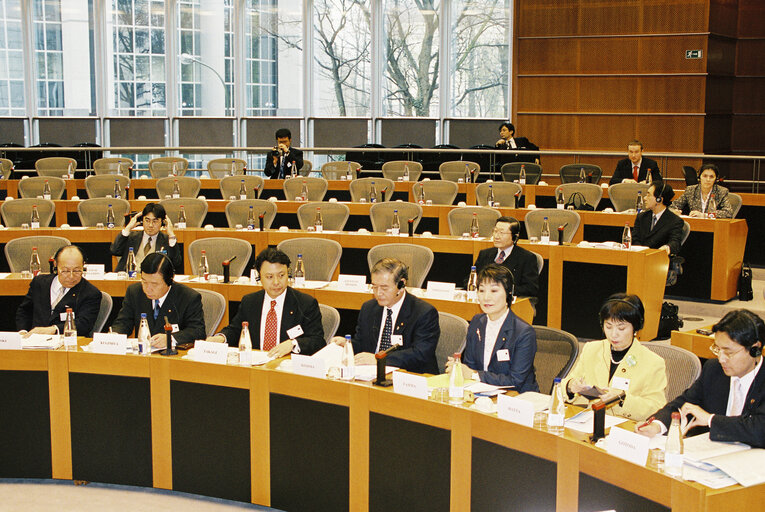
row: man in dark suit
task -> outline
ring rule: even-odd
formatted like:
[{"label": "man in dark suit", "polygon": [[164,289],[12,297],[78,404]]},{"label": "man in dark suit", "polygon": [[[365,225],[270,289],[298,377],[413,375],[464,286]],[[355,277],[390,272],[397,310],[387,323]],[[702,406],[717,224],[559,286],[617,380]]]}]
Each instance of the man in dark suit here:
[{"label": "man in dark suit", "polygon": [[[439,373],[435,356],[435,352],[440,334],[438,313],[432,305],[406,292],[405,288],[408,277],[408,270],[405,264],[394,258],[383,258],[373,265],[371,276],[374,298],[364,303],[359,313],[355,335],[352,340],[356,364],[376,364],[374,354],[388,349],[395,344],[403,346],[387,356],[387,364],[418,373]],[[334,337],[333,341],[344,346],[345,341],[343,337]]]},{"label": "man in dark suit", "polygon": [[[129,251],[132,247],[136,262],[136,267],[140,268],[142,260],[149,254],[155,252],[166,252],[176,270],[182,268],[182,258],[173,229],[172,222],[167,216],[164,207],[157,203],[148,203],[141,213],[134,215],[128,223],[117,236],[111,245],[110,253],[120,258],[115,271],[125,271]],[[141,219],[144,231],[132,231]],[[166,226],[167,234],[160,231],[163,224]]]},{"label": "man in dark suit", "polygon": [[650,170],[651,181],[661,180],[662,178],[657,162],[649,158],[642,157],[643,143],[637,140],[632,140],[628,145],[628,157],[619,161],[612,177],[609,183],[611,185],[624,182],[627,183],[646,182]]},{"label": "man in dark suit", "polygon": [[765,324],[761,318],[748,310],[741,309],[728,312],[713,328],[715,338],[711,349],[718,359],[709,359],[704,366],[700,377],[682,394],[654,414],[656,421],[637,427],[638,432],[650,436],[665,433],[671,423],[671,413],[678,410],[689,419],[688,427],[694,434],[709,431],[711,441],[740,442],[756,447],[765,447],[765,371],[762,367],[762,347],[765,340]]},{"label": "man in dark suit", "polygon": [[659,180],[653,182],[647,191],[645,201],[646,210],[637,215],[632,232],[632,244],[646,246],[655,249],[663,249],[669,254],[678,254],[682,240],[683,220],[667,208],[674,195],[673,187]]},{"label": "man in dark suit", "polygon": [[303,166],[303,154],[299,149],[291,147],[291,133],[289,129],[283,128],[276,131],[275,136],[277,144],[271,152],[266,158],[266,162],[264,170],[264,174],[270,178],[279,179],[289,178],[294,172],[296,176]]},{"label": "man in dark suit", "polygon": [[164,329],[166,316],[173,329],[172,339],[180,344],[193,342],[198,339],[204,339],[206,334],[204,320],[204,315],[200,294],[194,289],[174,281],[174,268],[169,258],[161,253],[151,253],[142,260],[141,267],[141,282],[130,285],[126,291],[121,310],[111,327],[114,332],[129,335],[138,332],[142,313],[146,313],[153,347],[165,348],[166,336]]},{"label": "man in dark suit", "polygon": [[70,245],[60,248],[55,255],[57,274],[40,274],[32,280],[28,291],[16,313],[16,327],[22,332],[27,331],[31,334],[54,334],[63,332],[67,307],[72,308],[76,329],[80,336],[91,336],[99,311],[102,294],[95,286],[83,278],[84,256],[80,248],[74,245]]},{"label": "man in dark suit", "polygon": [[210,337],[207,341],[224,342],[237,347],[242,330],[242,322],[247,321],[253,348],[268,350],[271,357],[283,357],[291,352],[306,355],[314,354],[325,345],[321,313],[316,299],[288,286],[288,271],[291,261],[287,254],[274,248],[265,248],[256,258],[255,267],[258,271],[263,289],[257,292],[245,295],[233,320],[219,333]]},{"label": "man in dark suit", "polygon": [[525,137],[514,137],[515,128],[513,124],[509,122],[502,122],[499,129],[500,138],[495,144],[496,149],[505,149],[510,151],[517,150],[522,151],[499,156],[500,164],[516,162],[529,162],[539,164],[539,155],[532,155],[524,154],[525,151],[539,151],[539,147],[530,141]]},{"label": "man in dark suit", "polygon": [[531,252],[521,247],[516,245],[520,232],[520,224],[514,217],[500,217],[496,222],[493,234],[493,240],[494,248],[488,248],[480,251],[475,262],[477,273],[491,263],[497,263],[509,269],[513,276],[515,285],[514,290],[514,295],[524,297],[536,297],[538,293],[538,265],[536,256]]}]

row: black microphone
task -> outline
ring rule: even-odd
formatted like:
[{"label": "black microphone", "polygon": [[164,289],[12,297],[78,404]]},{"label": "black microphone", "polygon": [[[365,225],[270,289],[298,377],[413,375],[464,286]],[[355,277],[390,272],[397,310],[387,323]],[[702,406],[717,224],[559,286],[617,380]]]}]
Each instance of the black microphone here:
[{"label": "black microphone", "polygon": [[390,387],[392,384],[392,380],[386,378],[386,374],[385,372],[387,356],[393,352],[401,348],[404,345],[393,345],[386,350],[376,353],[375,356],[377,367],[377,375],[376,379],[372,384],[383,387]]}]

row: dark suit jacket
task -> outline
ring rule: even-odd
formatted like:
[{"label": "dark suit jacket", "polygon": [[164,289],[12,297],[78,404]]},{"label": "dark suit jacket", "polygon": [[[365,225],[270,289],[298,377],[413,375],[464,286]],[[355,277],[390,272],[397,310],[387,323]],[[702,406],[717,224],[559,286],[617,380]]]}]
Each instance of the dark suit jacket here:
[{"label": "dark suit jacket", "polygon": [[[515,296],[536,297],[538,294],[538,269],[536,256],[531,252],[515,244],[509,256],[501,263],[512,272],[515,285]],[[476,269],[479,272],[488,265],[493,263],[498,253],[497,248],[491,247],[480,251],[475,263]]]},{"label": "dark suit jacket", "polygon": [[644,211],[637,215],[632,232],[632,240],[633,244],[647,246],[651,248],[657,249],[663,245],[669,245],[671,250],[670,254],[678,254],[682,238],[683,220],[669,209],[666,209],[657,222],[653,230],[650,229],[653,213],[649,210]]},{"label": "dark suit jacket", "polygon": [[204,315],[200,294],[195,290],[185,285],[174,282],[160,310],[159,315],[155,321],[153,314],[153,302],[144,294],[141,283],[135,283],[129,286],[126,292],[120,312],[112,325],[113,331],[130,336],[133,332],[137,333],[140,325],[141,313],[146,313],[150,331],[152,335],[164,332],[164,317],[167,316],[170,324],[178,324],[179,331],[173,334],[174,339],[180,344],[206,338]]},{"label": "dark suit jacket", "polygon": [[[495,144],[496,149],[504,149],[509,150],[507,154],[498,155],[499,163],[526,162],[534,163],[536,158],[540,158],[540,154],[529,154],[524,152],[529,151],[538,151],[539,147],[530,141],[525,137],[513,137],[516,144],[517,148],[513,148],[508,144]],[[515,151],[521,151],[518,153]]]},{"label": "dark suit jacket", "polygon": [[[518,392],[533,391],[539,391],[534,368],[534,360],[537,348],[535,332],[531,326],[516,316],[513,312],[509,311],[496,340],[486,340],[487,315],[483,313],[475,315],[471,321],[468,329],[465,348],[462,355],[463,362],[470,368],[478,372],[481,381],[492,385],[509,386],[514,386]],[[494,347],[487,372],[483,370],[485,342],[494,343]],[[509,359],[505,361],[499,361],[497,355],[498,350],[508,350]]]},{"label": "dark suit jacket", "polygon": [[[625,179],[633,179],[633,163],[627,158],[626,158],[619,161],[609,184],[621,183]],[[656,161],[643,157],[641,163],[638,174],[638,182],[645,181],[647,178],[648,169],[651,169],[651,175],[653,181],[662,179],[659,167]]]},{"label": "dark suit jacket", "polygon": [[[303,331],[302,335],[296,338],[300,347],[300,355],[311,355],[325,346],[321,312],[316,299],[306,294],[288,287],[286,293],[282,314],[278,343],[290,339],[286,331],[300,324]],[[265,289],[245,295],[235,316],[228,326],[220,331],[225,335],[230,346],[238,346],[243,321],[249,322],[250,335],[254,348],[260,347],[260,328]]]},{"label": "dark suit jacket", "polygon": [[[700,184],[688,186],[680,197],[674,200],[671,205],[673,209],[677,209],[682,213],[687,214],[691,211],[703,211],[703,206],[701,198]],[[728,196],[729,192],[727,188],[714,183],[712,190],[716,203],[716,210],[715,212],[716,218],[729,218],[733,217],[733,207],[730,202]]]},{"label": "dark suit jacket", "polygon": [[[737,441],[756,447],[765,447],[765,364],[761,367],[749,390],[740,416],[725,416],[727,407],[731,378],[726,375],[717,359],[709,359],[704,365],[700,376],[687,390],[656,413],[655,417],[668,428],[671,422],[671,414],[686,402],[698,405],[707,412],[715,415],[711,421],[710,439],[714,441],[732,442]],[[694,434],[706,432],[707,428],[694,428]]]},{"label": "dark suit jacket", "polygon": [[[396,366],[409,371],[420,373],[439,373],[435,356],[435,352],[440,334],[438,312],[431,304],[410,294],[406,293],[392,333],[402,335],[403,347],[390,354],[387,359],[387,365]],[[379,337],[384,309],[373,298],[363,304],[359,313],[356,330],[353,340],[354,353],[368,352],[375,353]]]},{"label": "dark suit jacket", "polygon": [[[142,240],[143,232],[139,230],[130,233],[128,237],[123,236],[120,231],[110,246],[110,253],[120,257],[119,261],[115,270],[117,272],[125,270],[128,256],[129,248],[132,247],[136,256]],[[164,232],[157,233],[155,252],[159,252],[165,250],[167,254],[174,266],[176,273],[182,273],[183,269],[183,265],[181,252],[177,243],[172,247],[170,247],[168,237]]]},{"label": "dark suit jacket", "polygon": [[284,169],[279,169],[273,162],[273,153],[269,153],[266,157],[266,163],[264,169],[264,174],[270,178],[276,178],[283,179],[290,176],[291,172],[291,166],[295,165],[297,174],[303,166],[303,156],[302,151],[294,147],[290,147],[290,150],[285,159],[285,164]]},{"label": "dark suit jacket", "polygon": [[18,330],[29,330],[36,327],[58,326],[59,332],[63,332],[65,322],[60,320],[60,314],[65,313],[67,307],[71,307],[75,316],[75,322],[78,335],[90,337],[99,312],[102,293],[84,278],[75,286],[68,291],[52,311],[50,305],[50,288],[53,281],[58,276],[54,274],[43,274],[37,276],[31,281],[29,289],[18,309],[16,315],[16,326]]}]

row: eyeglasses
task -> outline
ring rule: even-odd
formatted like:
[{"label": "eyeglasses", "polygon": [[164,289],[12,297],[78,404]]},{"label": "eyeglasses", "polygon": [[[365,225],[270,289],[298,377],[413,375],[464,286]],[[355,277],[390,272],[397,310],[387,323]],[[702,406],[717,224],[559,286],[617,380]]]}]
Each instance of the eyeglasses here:
[{"label": "eyeglasses", "polygon": [[73,270],[59,270],[57,274],[67,277],[79,276],[83,274],[83,270],[81,269],[77,269]]},{"label": "eyeglasses", "polygon": [[717,345],[713,343],[710,347],[710,350],[716,357],[725,356],[726,359],[730,359],[737,354],[747,349],[743,346],[742,348],[733,352],[728,351],[720,349]]},{"label": "eyeglasses", "polygon": [[157,218],[143,218],[142,222],[145,224],[156,224],[161,223],[161,219]]}]

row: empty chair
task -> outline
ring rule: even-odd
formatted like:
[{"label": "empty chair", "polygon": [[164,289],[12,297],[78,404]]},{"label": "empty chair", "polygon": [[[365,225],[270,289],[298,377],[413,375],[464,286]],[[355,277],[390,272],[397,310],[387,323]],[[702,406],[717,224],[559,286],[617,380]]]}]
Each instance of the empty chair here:
[{"label": "empty chair", "polygon": [[340,315],[337,309],[331,306],[319,303],[319,307],[322,319],[322,325],[325,341],[328,345],[337,332],[340,321]]},{"label": "empty chair", "polygon": [[292,201],[302,196],[302,192],[303,182],[307,187],[307,201],[322,201],[328,188],[328,183],[326,179],[317,177],[302,177],[298,177],[285,179],[283,183],[283,191],[287,200]]},{"label": "empty chair", "polygon": [[465,319],[449,313],[439,312],[439,318],[440,334],[436,350],[436,359],[439,371],[441,373],[445,372],[445,367],[448,357],[459,351],[465,341],[469,324]]},{"label": "empty chair", "polygon": [[553,381],[555,377],[563,378],[567,376],[579,354],[579,345],[576,337],[569,333],[555,328],[534,325],[537,343],[537,350],[534,361],[534,368],[541,393],[550,393],[553,386]]},{"label": "empty chair", "polygon": [[238,175],[236,176],[228,176],[221,178],[220,185],[221,197],[224,199],[230,199],[232,196],[236,199],[242,199],[240,194],[242,182],[244,181],[247,199],[255,199],[259,198],[262,192],[264,183],[264,179],[260,176],[248,175]]},{"label": "empty chair", "polygon": [[277,209],[276,203],[267,200],[255,199],[248,199],[246,200],[237,200],[229,202],[225,207],[225,214],[230,228],[234,228],[238,225],[243,227],[247,225],[250,205],[257,220],[262,213],[264,217],[263,225],[264,229],[269,229],[275,217]]},{"label": "empty chair", "polygon": [[683,223],[681,242],[681,247],[686,242],[689,236],[691,231],[691,227],[689,223],[688,222],[684,220]]},{"label": "empty chair", "polygon": [[222,261],[236,257],[230,264],[230,276],[232,280],[241,276],[245,269],[252,253],[252,245],[246,240],[224,237],[211,237],[196,239],[188,245],[188,253],[191,269],[195,271],[198,267],[201,257],[201,251],[205,249],[208,262],[208,271],[212,274],[223,275]]},{"label": "empty chair", "polygon": [[403,262],[408,268],[408,276],[407,286],[415,288],[421,288],[432,265],[434,257],[433,252],[430,248],[413,244],[405,243],[391,243],[378,245],[370,249],[367,254],[368,264],[370,271],[376,262],[383,258],[390,257],[395,258]]},{"label": "empty chair", "polygon": [[327,180],[336,180],[343,179],[347,176],[349,167],[351,168],[353,179],[357,178],[361,168],[360,164],[354,161],[333,161],[324,163],[321,167],[321,173],[323,178]]},{"label": "empty chair", "polygon": [[608,194],[615,211],[619,212],[637,208],[636,207],[638,192],[640,192],[642,197],[645,199],[649,185],[642,183],[627,183],[621,182],[609,186],[608,190]]},{"label": "empty chair", "polygon": [[447,215],[451,235],[456,236],[460,236],[468,232],[469,234],[474,212],[478,219],[479,237],[487,237],[491,236],[497,219],[501,217],[500,212],[496,209],[487,207],[475,206],[453,208]]},{"label": "empty chair", "polygon": [[33,198],[26,198],[10,201],[3,201],[0,210],[6,227],[20,227],[25,223],[30,225],[33,206],[37,206],[40,219],[40,227],[49,227],[55,211],[55,205],[52,200]]},{"label": "empty chair", "polygon": [[693,384],[699,377],[701,370],[701,363],[699,357],[693,353],[685,349],[679,347],[654,343],[645,343],[642,345],[655,353],[664,359],[665,363],[667,382],[667,386],[665,390],[666,401],[669,402],[673,400]]},{"label": "empty chair", "polygon": [[13,161],[5,158],[0,158],[0,170],[3,179],[10,179],[12,172],[14,168]]},{"label": "empty chair", "polygon": [[113,306],[113,302],[112,297],[107,293],[101,290],[101,295],[102,295],[98,313],[94,323],[93,333],[102,332],[103,328],[111,313]]},{"label": "empty chair", "polygon": [[48,182],[50,189],[50,199],[55,200],[61,199],[65,190],[66,185],[65,180],[59,177],[51,176],[37,176],[27,178],[19,181],[18,186],[19,194],[21,198],[35,198],[44,196],[44,192],[45,182]]},{"label": "empty chair", "polygon": [[525,181],[525,185],[536,185],[540,180],[542,173],[542,168],[539,164],[519,162],[503,163],[501,170],[503,181],[510,182],[515,182],[520,180],[521,169],[523,168],[526,176]]},{"label": "empty chair", "polygon": [[343,203],[320,202],[310,202],[300,206],[297,211],[297,214],[301,229],[305,230],[316,225],[315,224],[317,207],[321,209],[322,224],[323,230],[332,231],[342,231],[349,217],[350,211],[349,207]]},{"label": "empty chair", "polygon": [[683,170],[686,186],[689,186],[698,184],[698,172],[694,167],[690,166],[683,166]]},{"label": "empty chair", "polygon": [[109,205],[111,205],[114,213],[114,221],[115,227],[124,227],[126,222],[126,217],[130,212],[130,202],[124,199],[98,197],[80,201],[77,205],[77,212],[82,226],[90,227],[94,227],[101,222],[105,227],[107,224],[107,214]]},{"label": "empty chair", "polygon": [[194,288],[200,293],[201,297],[206,333],[207,337],[215,334],[222,319],[225,312],[226,304],[226,300],[223,295],[215,291],[202,288]]},{"label": "empty chair", "polygon": [[480,172],[480,166],[478,163],[470,161],[447,161],[439,165],[439,173],[442,180],[457,182],[462,179],[466,182],[474,182],[477,178]]},{"label": "empty chair", "polygon": [[414,183],[413,187],[413,196],[419,202],[422,192],[426,201],[430,200],[433,204],[440,205],[452,205],[458,194],[459,188],[456,182],[441,180],[431,180]]},{"label": "empty chair", "polygon": [[184,158],[170,156],[172,157],[160,157],[151,159],[148,163],[148,168],[152,178],[160,178],[172,175],[184,176],[188,168],[188,160]]},{"label": "empty chair", "polygon": [[408,233],[408,220],[413,218],[413,230],[416,230],[418,224],[422,217],[422,208],[419,204],[395,201],[396,202],[375,203],[370,208],[370,218],[373,232],[386,232],[387,229],[391,228],[394,210],[398,211],[401,233]]},{"label": "empty chair", "polygon": [[559,196],[557,195],[562,191],[564,203],[568,203],[572,195],[577,193],[581,194],[589,205],[594,209],[596,209],[602,197],[602,193],[603,189],[600,186],[593,183],[565,183],[556,187],[555,192],[555,197]]},{"label": "empty chair", "polygon": [[156,181],[156,188],[158,196],[160,199],[173,197],[173,190],[177,181],[179,189],[181,198],[196,198],[199,194],[201,187],[201,182],[198,178],[189,176],[168,176],[170,177],[161,178]]},{"label": "empty chair", "polygon": [[383,177],[391,180],[396,181],[405,175],[406,167],[409,171],[409,181],[418,181],[423,169],[423,165],[419,162],[404,160],[396,160],[387,162],[382,165],[382,171]]},{"label": "empty chair", "polygon": [[30,259],[33,247],[36,247],[42,263],[47,262],[62,247],[71,245],[70,241],[64,237],[52,236],[26,236],[13,239],[7,242],[4,249],[5,256],[12,273],[18,273],[29,269]]},{"label": "empty chair", "polygon": [[108,196],[115,197],[115,183],[119,183],[120,187],[121,195],[123,199],[127,197],[127,188],[130,183],[129,178],[123,175],[113,174],[102,174],[98,175],[88,176],[85,180],[85,188],[89,198],[102,198]]},{"label": "empty chair", "polygon": [[732,211],[731,218],[735,218],[741,208],[742,204],[742,196],[735,193],[729,192],[728,196],[728,200],[732,207]]},{"label": "empty chair", "polygon": [[246,172],[246,161],[238,158],[219,158],[208,161],[206,167],[211,178],[222,178],[230,176],[235,176],[244,175]]},{"label": "empty chair", "polygon": [[276,248],[287,254],[292,262],[290,268],[294,271],[297,260],[297,255],[301,253],[304,264],[306,280],[321,281],[331,281],[338,265],[342,254],[342,246],[336,241],[323,238],[300,237],[281,241]]},{"label": "empty chair", "polygon": [[39,176],[48,176],[61,177],[68,174],[71,169],[72,174],[77,168],[77,162],[75,159],[66,157],[46,157],[38,159],[35,163],[35,168]]},{"label": "empty chair", "polygon": [[570,210],[548,209],[536,209],[528,212],[524,220],[527,236],[540,238],[544,217],[547,217],[551,233],[551,241],[557,241],[557,228],[565,224],[563,240],[566,243],[570,243],[576,233],[582,218],[576,211]]},{"label": "empty chair", "polygon": [[94,161],[93,164],[94,175],[114,174],[123,175],[129,178],[134,163],[132,159],[124,157],[111,157],[109,158],[101,158]]},{"label": "empty chair", "polygon": [[582,170],[585,172],[585,183],[598,184],[602,175],[602,170],[599,166],[592,164],[568,164],[561,167],[559,173],[562,184],[580,182]]},{"label": "empty chair", "polygon": [[208,206],[206,201],[198,198],[175,198],[173,199],[165,199],[159,202],[165,209],[168,217],[174,224],[178,222],[180,207],[183,206],[185,211],[187,228],[198,228],[202,226],[208,210]]},{"label": "empty chair", "polygon": [[518,200],[522,194],[522,185],[510,182],[497,182],[487,183],[483,182],[477,186],[475,192],[478,206],[488,206],[488,201],[487,199],[490,186],[493,193],[495,203],[502,207],[511,208],[515,208]]},{"label": "empty chair", "polygon": [[371,202],[370,195],[373,184],[377,197],[376,202],[389,201],[394,191],[395,185],[392,180],[385,178],[377,178],[367,177],[353,180],[349,186],[350,193],[352,202],[360,202],[362,198],[368,202]]},{"label": "empty chair", "polygon": [[300,168],[299,173],[300,176],[309,176],[313,168],[313,164],[311,160],[307,159],[303,159],[303,166]]}]

